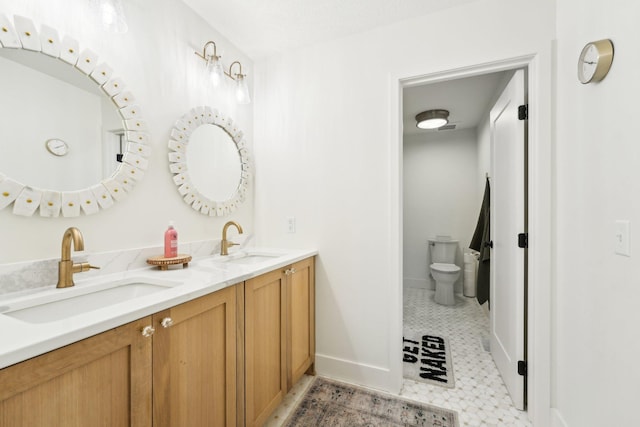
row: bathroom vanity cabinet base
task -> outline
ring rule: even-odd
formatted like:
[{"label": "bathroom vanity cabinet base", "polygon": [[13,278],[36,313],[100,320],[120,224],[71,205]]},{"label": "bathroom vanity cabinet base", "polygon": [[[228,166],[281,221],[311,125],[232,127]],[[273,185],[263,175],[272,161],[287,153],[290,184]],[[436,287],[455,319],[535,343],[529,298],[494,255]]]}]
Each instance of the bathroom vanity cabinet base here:
[{"label": "bathroom vanity cabinet base", "polygon": [[0,427],[63,426],[120,426],[147,427],[151,425],[151,379],[152,345],[151,340],[142,336],[141,329],[150,324],[152,318],[148,317],[0,370]]},{"label": "bathroom vanity cabinet base", "polygon": [[267,273],[245,282],[244,291],[244,305],[245,337],[243,342],[245,354],[245,421],[238,424],[250,427],[262,425],[281,402],[286,394],[305,372],[314,372],[315,350],[315,286],[314,257],[287,266],[280,270]]},{"label": "bathroom vanity cabinet base", "polygon": [[236,289],[236,285],[168,309],[153,315],[153,324],[156,331],[153,336],[153,427],[187,426],[196,427],[219,426],[231,427],[236,425]]},{"label": "bathroom vanity cabinet base", "polygon": [[315,336],[315,299],[314,258],[311,257],[215,292],[0,370],[0,427],[62,426],[149,427],[261,426],[281,402],[285,395],[304,373],[314,374]]}]

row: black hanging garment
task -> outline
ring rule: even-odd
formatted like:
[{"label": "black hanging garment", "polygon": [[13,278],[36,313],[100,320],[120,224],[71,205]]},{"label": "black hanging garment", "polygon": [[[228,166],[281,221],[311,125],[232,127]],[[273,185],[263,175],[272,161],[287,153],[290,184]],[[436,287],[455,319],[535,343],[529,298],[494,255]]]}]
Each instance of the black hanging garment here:
[{"label": "black hanging garment", "polygon": [[477,225],[473,236],[470,243],[469,248],[480,252],[477,276],[477,287],[476,291],[477,299],[480,304],[490,300],[490,253],[491,249],[490,224],[490,183],[487,176],[483,199]]}]

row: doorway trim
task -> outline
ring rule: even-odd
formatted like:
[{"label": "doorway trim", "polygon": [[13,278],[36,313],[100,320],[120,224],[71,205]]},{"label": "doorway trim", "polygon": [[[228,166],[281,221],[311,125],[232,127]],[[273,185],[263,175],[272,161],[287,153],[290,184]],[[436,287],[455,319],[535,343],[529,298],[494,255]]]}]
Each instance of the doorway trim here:
[{"label": "doorway trim", "polygon": [[397,287],[394,297],[390,328],[389,363],[393,388],[399,391],[402,387],[402,356],[399,343],[402,339],[403,315],[403,175],[402,94],[403,88],[516,69],[526,69],[528,73],[527,83],[529,108],[528,129],[528,195],[529,238],[528,257],[529,267],[527,275],[528,285],[528,347],[527,351],[528,369],[527,411],[529,419],[537,426],[549,425],[551,400],[551,299],[552,209],[551,106],[551,50],[533,54],[514,57],[496,61],[412,76],[390,75],[390,142],[389,146],[390,196],[389,226],[390,256],[390,283]]}]

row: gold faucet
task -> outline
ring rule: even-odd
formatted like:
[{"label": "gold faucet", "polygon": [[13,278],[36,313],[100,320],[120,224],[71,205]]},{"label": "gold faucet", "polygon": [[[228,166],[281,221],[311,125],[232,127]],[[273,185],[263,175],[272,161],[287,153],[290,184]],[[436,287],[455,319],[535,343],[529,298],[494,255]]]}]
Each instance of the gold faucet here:
[{"label": "gold faucet", "polygon": [[59,279],[57,284],[57,288],[64,288],[74,286],[73,277],[73,273],[82,272],[92,269],[99,269],[99,267],[95,267],[86,262],[74,264],[71,258],[71,245],[72,241],[76,251],[84,251],[84,241],[81,233],[76,227],[70,227],[64,233],[62,241],[62,249],[61,260],[59,263]]},{"label": "gold faucet", "polygon": [[228,248],[239,244],[227,240],[227,232],[228,228],[232,225],[236,227],[239,233],[239,234],[243,234],[243,230],[241,226],[237,223],[233,221],[229,221],[224,225],[222,233],[221,250],[221,255],[228,255]]}]

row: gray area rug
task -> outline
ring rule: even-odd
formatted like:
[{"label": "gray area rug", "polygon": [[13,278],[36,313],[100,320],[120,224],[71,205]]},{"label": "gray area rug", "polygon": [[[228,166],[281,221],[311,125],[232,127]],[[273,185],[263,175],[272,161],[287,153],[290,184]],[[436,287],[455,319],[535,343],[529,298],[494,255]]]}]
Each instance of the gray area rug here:
[{"label": "gray area rug", "polygon": [[327,426],[338,427],[355,427],[359,426],[376,427],[410,426],[433,427],[458,427],[458,416],[456,412],[386,394],[320,377],[316,377],[299,403],[292,413],[284,423],[286,427],[303,426],[323,427]]},{"label": "gray area rug", "polygon": [[449,388],[455,388],[452,362],[449,343],[446,338],[434,335],[421,333],[405,329],[403,341],[403,376],[408,379]]}]

